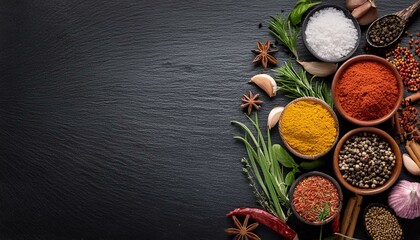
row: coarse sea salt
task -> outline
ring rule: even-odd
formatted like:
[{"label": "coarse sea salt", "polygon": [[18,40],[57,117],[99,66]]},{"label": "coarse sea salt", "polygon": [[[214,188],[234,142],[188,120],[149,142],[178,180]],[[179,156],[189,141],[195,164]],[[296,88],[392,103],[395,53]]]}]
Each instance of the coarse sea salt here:
[{"label": "coarse sea salt", "polygon": [[327,7],[329,8],[322,9],[314,13],[309,20],[305,31],[306,41],[309,47],[321,58],[328,61],[335,61],[349,54],[356,46],[358,39],[358,32],[352,20],[346,17],[342,11],[333,7]]}]

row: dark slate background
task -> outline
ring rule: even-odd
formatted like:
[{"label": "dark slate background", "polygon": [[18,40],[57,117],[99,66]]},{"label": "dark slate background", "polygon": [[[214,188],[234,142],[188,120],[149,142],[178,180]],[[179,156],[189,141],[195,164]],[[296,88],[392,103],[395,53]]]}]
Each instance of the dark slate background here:
[{"label": "dark slate background", "polygon": [[[263,72],[261,67],[250,64],[254,56],[250,50],[256,47],[256,41],[274,40],[268,33],[266,21],[273,15],[291,10],[295,2],[272,0],[236,1],[232,0],[216,1],[193,0],[173,1],[161,0],[85,1],[77,0],[21,1],[5,0],[0,2],[0,239],[230,239],[222,230],[233,225],[231,219],[224,216],[226,212],[240,206],[258,207],[241,169],[240,159],[246,154],[243,146],[231,138],[241,131],[230,124],[231,119],[247,122],[239,106],[241,95],[250,90],[261,92],[257,87],[246,83],[251,76]],[[263,94],[264,105],[260,112],[261,124],[265,124],[270,108],[291,101],[281,94],[270,100]],[[301,239],[317,238],[319,228],[305,226],[292,217],[288,223],[299,232]],[[400,10],[411,2],[385,0],[378,2],[380,15]],[[417,220],[402,220],[408,239],[420,239]],[[278,235],[261,225],[255,232],[264,239],[279,239]],[[370,202],[386,202],[387,193],[365,198],[364,205]],[[299,41],[299,51],[303,59],[310,61],[311,57]],[[366,238],[360,219],[354,237]],[[287,60],[288,54],[282,49],[276,55],[280,63]],[[420,30],[420,22],[414,19],[408,30],[415,32]],[[353,127],[343,120],[340,127],[343,133]],[[419,181],[404,170],[400,178]],[[273,141],[280,142],[278,133],[273,129]],[[329,164],[319,170],[332,173]],[[356,54],[363,53],[364,39]],[[389,128],[387,123],[380,128]],[[331,153],[326,158],[331,161]],[[346,198],[351,194],[345,191]]]}]

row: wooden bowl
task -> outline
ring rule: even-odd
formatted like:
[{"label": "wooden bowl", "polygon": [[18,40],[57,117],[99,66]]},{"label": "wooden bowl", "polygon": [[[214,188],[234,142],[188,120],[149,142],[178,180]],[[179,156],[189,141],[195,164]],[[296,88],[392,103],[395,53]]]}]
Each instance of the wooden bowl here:
[{"label": "wooden bowl", "polygon": [[[331,221],[337,217],[340,213],[342,207],[343,201],[343,193],[341,188],[338,182],[332,177],[322,172],[314,171],[312,171],[307,173],[303,174],[295,180],[291,187],[289,191],[290,201],[291,208],[295,216],[301,221],[307,224],[317,226],[323,225]],[[304,179],[313,176],[320,176],[325,178],[329,180],[337,189],[339,197],[339,207],[338,205],[337,213],[333,215],[321,222],[312,222],[307,220],[301,216],[299,214],[296,210],[294,204],[293,205],[294,193],[296,189],[296,188],[300,182]]]},{"label": "wooden bowl", "polygon": [[[284,109],[280,116],[279,125],[279,129],[280,135],[284,144],[289,151],[291,152],[296,156],[304,159],[313,160],[318,158],[324,155],[330,151],[334,146],[338,140],[339,132],[339,126],[337,117],[335,113],[329,105],[322,100],[312,97],[302,97],[294,100],[287,104]],[[336,135],[334,141],[330,147],[323,152],[315,155],[306,155],[299,152],[295,149],[290,146],[285,139],[283,134],[281,122],[285,112],[287,112],[288,107],[293,104],[300,101],[306,101],[313,102],[320,105],[328,111],[331,115],[331,116],[334,120],[334,126],[336,130]]]},{"label": "wooden bowl", "polygon": [[[360,195],[372,195],[380,193],[386,190],[392,186],[398,178],[400,174],[402,167],[402,155],[400,149],[398,145],[392,137],[384,131],[380,129],[372,127],[360,127],[362,128],[357,128],[350,131],[343,136],[337,144],[334,152],[333,159],[333,167],[336,177],[341,184],[350,191]],[[395,155],[395,166],[392,168],[391,175],[384,184],[375,188],[371,188],[367,189],[356,187],[347,182],[342,175],[339,168],[339,154],[344,144],[348,139],[354,135],[362,132],[366,132],[373,133],[380,137],[384,139],[389,143],[392,150]]]},{"label": "wooden bowl", "polygon": [[[335,107],[341,116],[348,121],[357,125],[362,126],[373,126],[377,125],[386,121],[394,115],[400,105],[403,98],[404,89],[402,80],[397,70],[393,65],[383,58],[373,55],[364,54],[366,55],[359,55],[348,60],[338,69],[333,79],[332,84],[331,90],[333,102]],[[338,98],[339,93],[337,90],[338,84],[343,73],[348,67],[360,61],[366,61],[366,60],[380,63],[391,71],[395,77],[397,81],[398,94],[398,98],[393,107],[391,111],[385,115],[377,119],[371,120],[361,120],[353,117],[343,109],[341,103]],[[364,88],[361,85],[360,88]]]}]

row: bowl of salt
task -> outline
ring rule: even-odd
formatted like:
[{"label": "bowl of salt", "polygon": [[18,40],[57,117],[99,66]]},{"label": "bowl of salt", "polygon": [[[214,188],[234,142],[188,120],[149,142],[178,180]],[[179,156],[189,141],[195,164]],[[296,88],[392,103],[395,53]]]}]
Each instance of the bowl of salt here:
[{"label": "bowl of salt", "polygon": [[357,21],[348,10],[340,6],[332,4],[324,4],[316,7],[307,14],[302,24],[302,36],[304,44],[311,54],[318,59],[325,62],[335,62],[335,63],[344,61],[351,57],[357,50],[361,37],[361,32],[360,27]]}]

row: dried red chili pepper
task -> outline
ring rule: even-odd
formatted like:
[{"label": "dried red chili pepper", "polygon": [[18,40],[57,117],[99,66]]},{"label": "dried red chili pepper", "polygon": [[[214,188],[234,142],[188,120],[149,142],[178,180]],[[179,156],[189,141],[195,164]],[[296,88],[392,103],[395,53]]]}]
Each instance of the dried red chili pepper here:
[{"label": "dried red chili pepper", "polygon": [[298,238],[297,233],[284,222],[277,217],[261,209],[253,208],[238,208],[226,214],[226,216],[236,215],[237,216],[244,216],[249,215],[251,219],[260,223],[268,227],[276,232],[282,236],[287,240],[297,240]]}]

